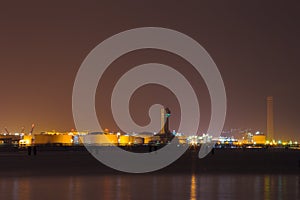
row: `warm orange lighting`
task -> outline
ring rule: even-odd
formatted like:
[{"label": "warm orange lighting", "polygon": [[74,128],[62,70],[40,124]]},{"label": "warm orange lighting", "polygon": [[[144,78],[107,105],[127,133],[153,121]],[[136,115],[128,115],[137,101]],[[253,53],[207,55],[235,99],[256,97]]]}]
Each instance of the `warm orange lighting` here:
[{"label": "warm orange lighting", "polygon": [[197,198],[197,183],[195,174],[193,174],[191,178],[190,193],[190,199],[192,200],[196,200]]},{"label": "warm orange lighting", "polygon": [[31,144],[31,140],[25,139],[21,139],[23,140],[19,140],[19,144],[22,145],[27,145]]}]

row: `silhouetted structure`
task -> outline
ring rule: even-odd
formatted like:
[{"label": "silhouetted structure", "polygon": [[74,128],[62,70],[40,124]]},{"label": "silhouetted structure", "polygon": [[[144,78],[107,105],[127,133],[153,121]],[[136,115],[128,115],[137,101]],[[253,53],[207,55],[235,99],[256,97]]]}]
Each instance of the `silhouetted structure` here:
[{"label": "silhouetted structure", "polygon": [[267,99],[267,139],[269,140],[273,140],[275,139],[274,134],[274,130],[273,113],[273,98],[272,96],[268,96]]},{"label": "silhouetted structure", "polygon": [[166,143],[173,139],[174,136],[169,129],[169,117],[171,116],[171,112],[169,108],[165,108],[161,109],[161,130],[159,134],[160,138],[163,143]]}]

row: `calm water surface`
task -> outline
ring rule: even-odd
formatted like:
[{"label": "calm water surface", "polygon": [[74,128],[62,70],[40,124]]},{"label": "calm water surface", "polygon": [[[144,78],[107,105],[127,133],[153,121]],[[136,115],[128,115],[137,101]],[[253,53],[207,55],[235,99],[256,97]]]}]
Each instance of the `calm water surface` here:
[{"label": "calm water surface", "polygon": [[144,200],[149,199],[192,199],[190,200],[202,199],[287,199],[291,200],[300,198],[299,192],[300,188],[300,175],[201,175],[195,175],[191,174],[177,175],[167,174],[169,175],[118,175],[96,176],[71,176],[49,177],[17,177],[19,178],[7,177],[0,177],[0,199],[18,199],[27,200],[31,199],[35,200],[56,199],[138,199]]}]

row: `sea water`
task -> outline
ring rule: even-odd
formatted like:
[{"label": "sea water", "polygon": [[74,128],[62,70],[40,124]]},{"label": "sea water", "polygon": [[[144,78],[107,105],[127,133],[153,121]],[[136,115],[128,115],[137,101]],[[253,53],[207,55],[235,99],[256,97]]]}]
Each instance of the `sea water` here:
[{"label": "sea water", "polygon": [[91,176],[93,175],[83,176],[51,176],[13,177],[0,177],[0,199],[44,200],[49,199],[62,199],[66,200],[87,199],[137,199],[141,200],[154,199],[189,199],[193,200],[200,199],[265,199],[287,199],[291,200],[296,199],[300,199],[300,175],[279,175],[257,174],[169,174],[163,175],[147,174],[133,175],[129,174],[115,175],[111,175]]}]

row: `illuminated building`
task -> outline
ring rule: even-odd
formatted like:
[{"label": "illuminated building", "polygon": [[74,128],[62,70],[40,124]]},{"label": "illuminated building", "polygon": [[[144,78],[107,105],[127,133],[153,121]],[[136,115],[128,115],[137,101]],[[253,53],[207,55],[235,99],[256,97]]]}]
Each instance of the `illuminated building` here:
[{"label": "illuminated building", "polygon": [[254,144],[261,145],[265,145],[266,141],[266,136],[261,134],[257,135],[253,135],[252,139]]}]

